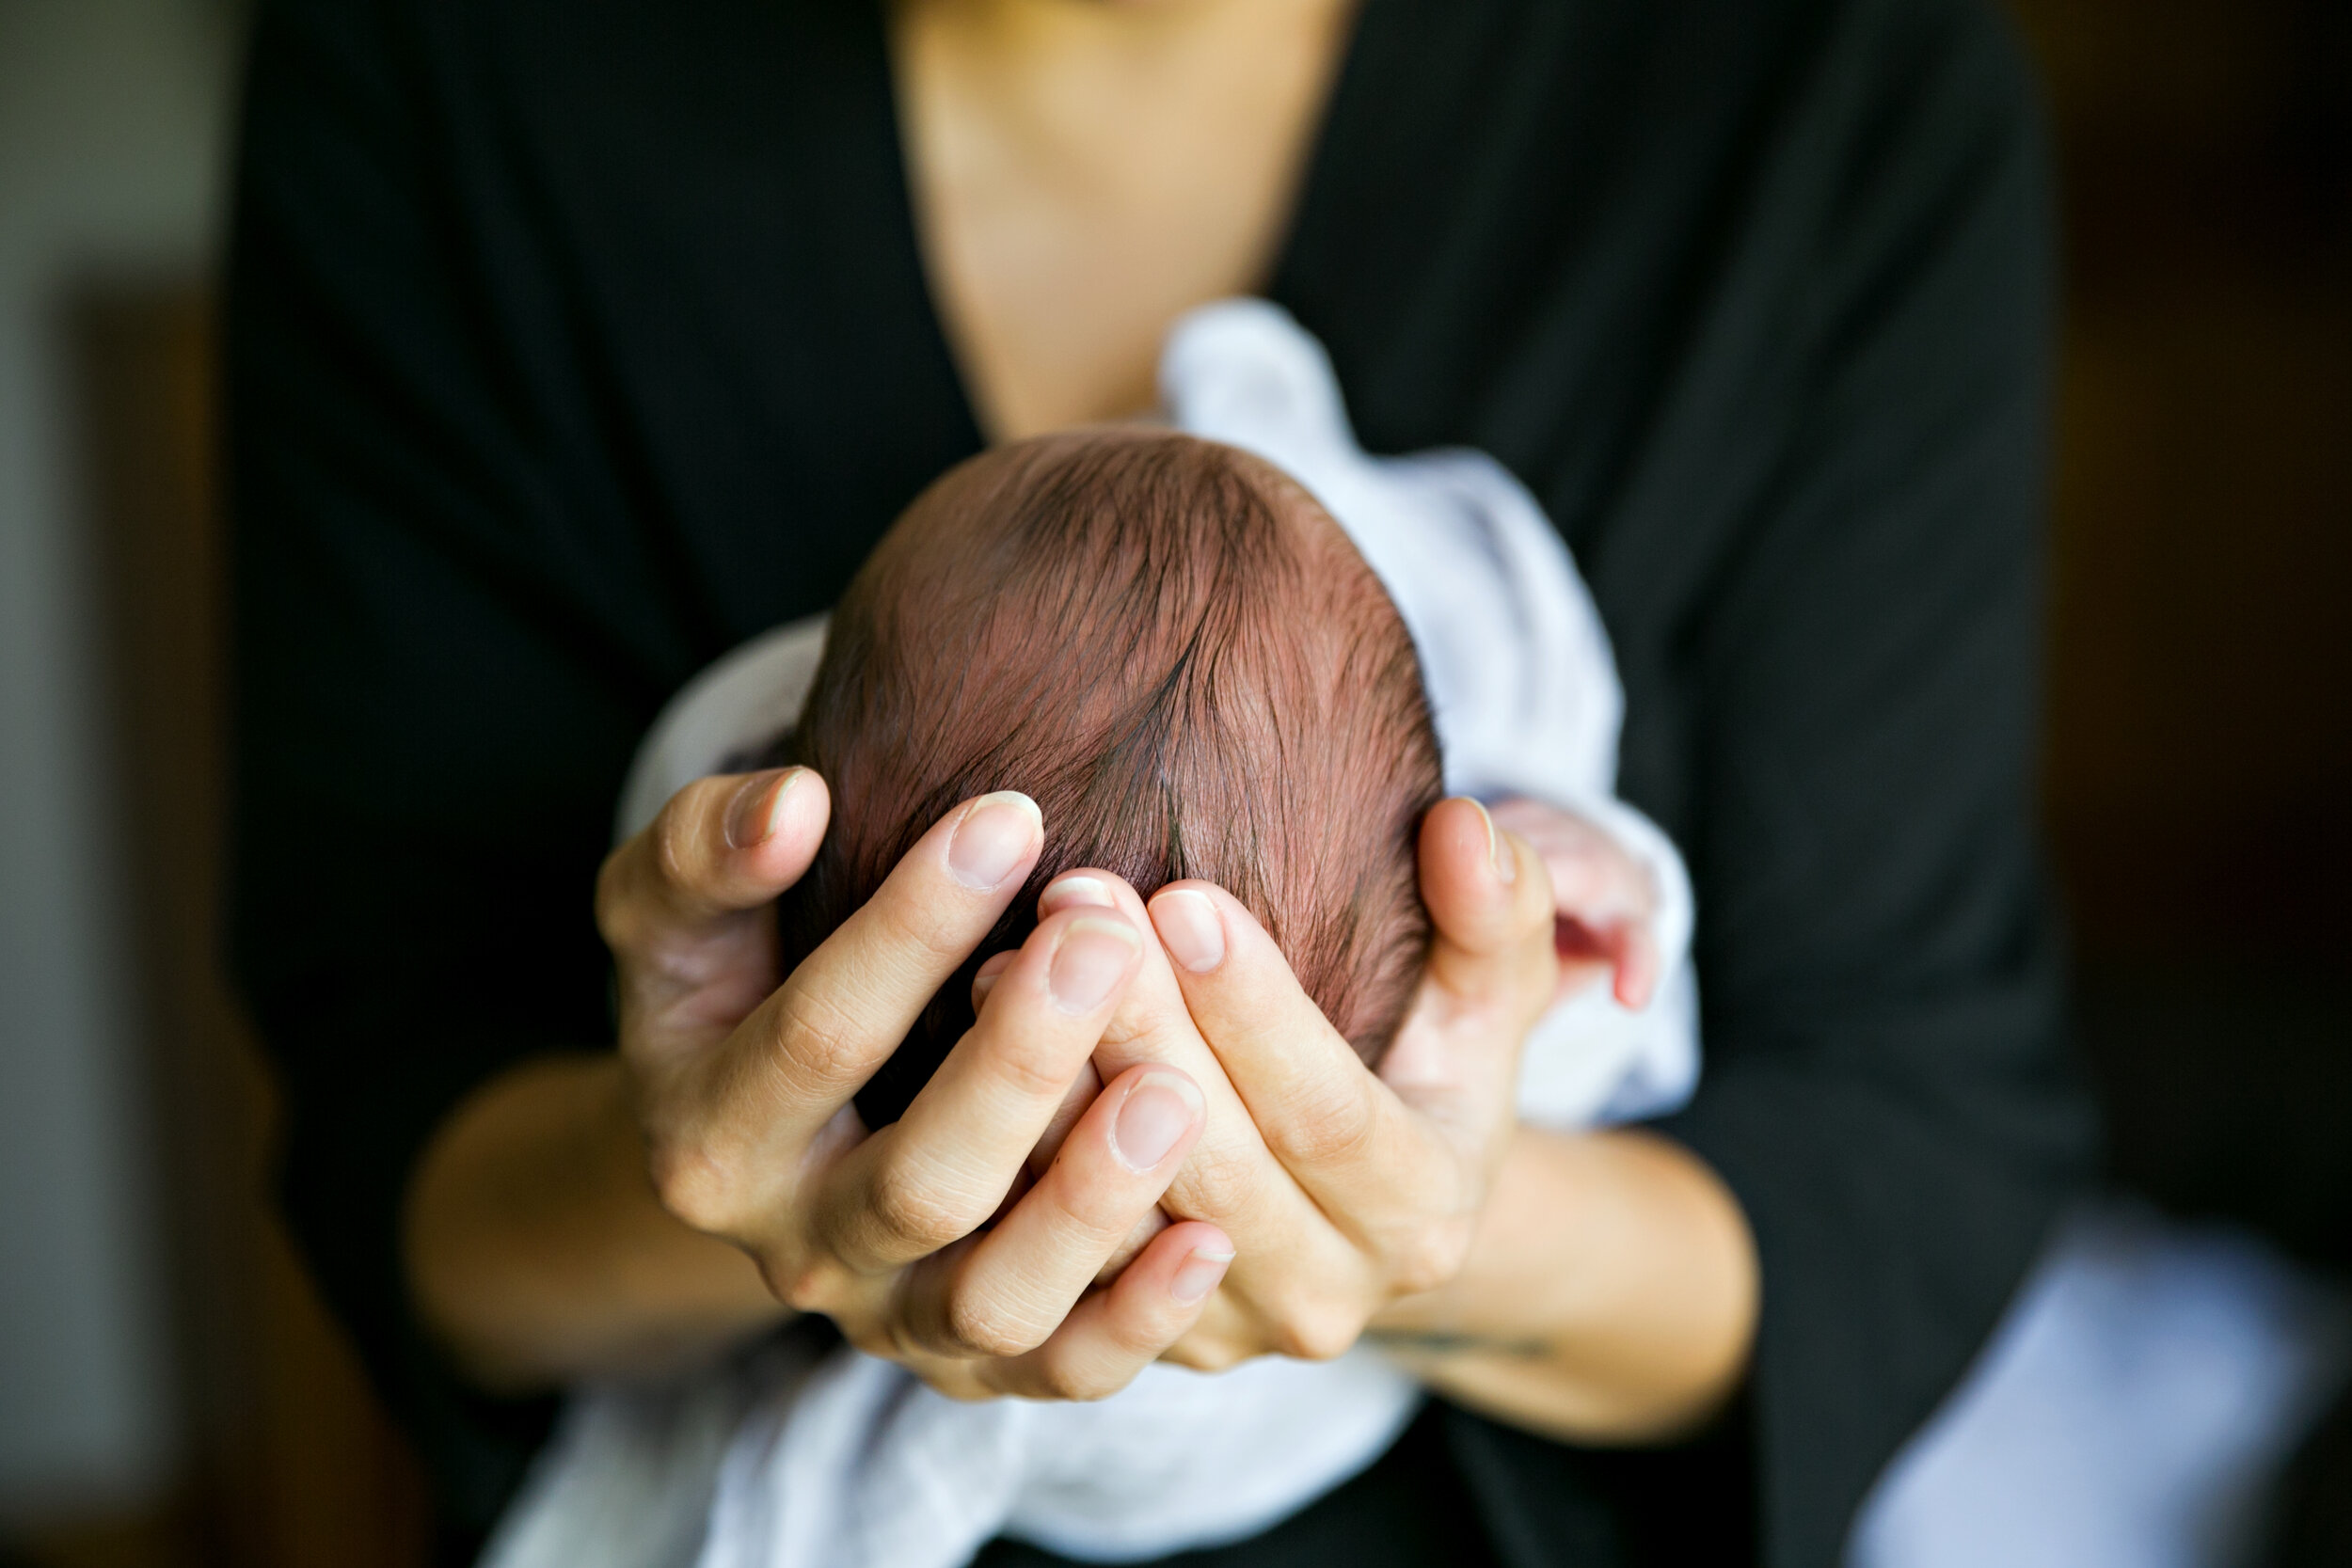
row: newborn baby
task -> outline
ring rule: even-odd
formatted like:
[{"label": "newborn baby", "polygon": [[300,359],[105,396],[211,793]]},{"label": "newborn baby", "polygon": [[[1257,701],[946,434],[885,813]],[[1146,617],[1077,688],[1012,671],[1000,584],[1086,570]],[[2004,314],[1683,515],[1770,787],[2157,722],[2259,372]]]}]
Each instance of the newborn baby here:
[{"label": "newborn baby", "polygon": [[[633,832],[686,781],[757,759],[805,761],[829,780],[835,814],[817,863],[779,907],[784,959],[794,964],[870,894],[908,845],[963,798],[1014,787],[1040,802],[1046,843],[1031,886],[858,1101],[869,1127],[895,1118],[968,1022],[976,961],[1022,939],[1044,880],[1077,863],[1117,870],[1146,895],[1182,876],[1216,879],[1252,909],[1334,1024],[1375,1063],[1409,1002],[1430,935],[1415,880],[1414,827],[1441,789],[1488,799],[1558,868],[1565,929],[1617,964],[1618,987],[1565,992],[1526,1042],[1517,1101],[1522,1120],[1562,1129],[1658,1114],[1687,1100],[1698,1069],[1689,884],[1671,842],[1613,795],[1622,699],[1604,629],[1558,535],[1528,492],[1494,460],[1468,451],[1375,459],[1357,447],[1321,346],[1272,306],[1244,300],[1205,308],[1177,325],[1161,363],[1166,409],[1185,435],[1136,428],[1074,431],[980,455],[943,477],[899,519],[832,617],[786,626],[738,651],[681,692],[643,746],[618,816]],[[793,1334],[666,1387],[584,1392],[484,1560],[504,1568],[955,1568],[999,1532],[1088,1560],[1133,1560],[1251,1536],[1363,1468],[1405,1429],[1422,1392],[1368,1345],[1323,1364],[1263,1357],[1210,1378],[1158,1365],[1100,1403],[958,1402],[850,1348]],[[1631,903],[1597,903],[1588,888],[1641,887]]]},{"label": "newborn baby", "polygon": [[1411,640],[1394,604],[1341,529],[1303,488],[1261,459],[1176,432],[1128,427],[1076,431],[993,450],[949,471],[901,516],[839,603],[801,721],[780,751],[825,777],[838,804],[817,861],[779,907],[787,973],[868,898],[914,842],[959,801],[996,789],[1022,790],[1040,805],[1045,847],[1026,889],[958,981],[948,986],[858,1102],[869,1127],[895,1119],[972,1021],[970,974],[983,958],[1021,942],[1045,883],[1077,864],[1116,871],[1146,896],[1175,879],[1202,878],[1225,887],[1264,925],[1327,1018],[1370,1063],[1389,1044],[1418,978],[1430,930],[1415,887],[1418,819],[1442,793],[1439,755]]}]

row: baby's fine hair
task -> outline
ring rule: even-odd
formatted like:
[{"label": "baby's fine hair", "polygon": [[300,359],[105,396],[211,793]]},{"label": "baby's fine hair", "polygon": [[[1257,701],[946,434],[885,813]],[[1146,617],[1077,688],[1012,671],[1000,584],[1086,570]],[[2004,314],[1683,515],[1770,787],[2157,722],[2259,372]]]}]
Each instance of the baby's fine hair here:
[{"label": "baby's fine hair", "polygon": [[970,977],[980,959],[1025,938],[1045,882],[1075,865],[1117,872],[1147,898],[1167,881],[1200,877],[1225,887],[1266,927],[1308,992],[1369,1062],[1392,1037],[1425,958],[1430,927],[1417,890],[1415,842],[1420,819],[1442,789],[1438,749],[1409,635],[1389,595],[1340,529],[1306,492],[1268,464],[1234,450],[1166,431],[1119,427],[1067,432],[989,451],[951,469],[914,501],[860,572],[833,615],[822,662],[787,752],[831,784],[834,818],[811,871],[780,901],[780,939],[787,972],[867,898],[916,839],[961,800],[1013,789],[1034,798],[1045,822],[1042,856],[1006,916],[858,1101],[869,1126],[896,1118],[971,1021]]}]

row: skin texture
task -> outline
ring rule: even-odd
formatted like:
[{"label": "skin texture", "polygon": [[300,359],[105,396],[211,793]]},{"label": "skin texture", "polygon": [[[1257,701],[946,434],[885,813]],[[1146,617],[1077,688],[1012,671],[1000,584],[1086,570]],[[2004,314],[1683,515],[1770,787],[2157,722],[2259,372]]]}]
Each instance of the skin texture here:
[{"label": "skin texture", "polygon": [[[654,1365],[796,1311],[822,1310],[861,1348],[901,1360],[950,1393],[1087,1397],[1113,1391],[1191,1323],[1232,1247],[1212,1226],[1169,1227],[1111,1289],[1078,1298],[1180,1165],[1200,1126],[1199,1090],[1165,1070],[1121,1074],[1087,1111],[1051,1170],[985,1236],[977,1236],[1047,1128],[1147,947],[1141,928],[1104,911],[1070,911],[1043,920],[1001,978],[979,1020],[900,1122],[867,1137],[848,1100],[1018,890],[1042,842],[1026,798],[991,796],[960,807],[917,844],[874,898],[788,977],[775,974],[772,896],[807,866],[830,810],[822,782],[803,768],[692,784],[609,861],[599,886],[598,917],[619,961],[622,1102],[641,1136],[636,1148],[596,1077],[574,1072],[551,1082],[579,1100],[580,1125],[548,1116],[535,1148],[510,1160],[516,1130],[554,1089],[502,1080],[458,1115],[412,1193],[409,1258],[421,1308],[489,1383],[518,1387],[607,1365]],[[1136,1098],[1174,1099],[1177,1136],[1148,1164],[1122,1158],[1114,1132]],[[570,1187],[530,1178],[567,1164],[604,1174]],[[721,1262],[722,1245],[752,1258],[750,1279]],[[642,1289],[597,1297],[597,1285],[626,1277]],[[650,1189],[629,1192],[632,1159]]]},{"label": "skin texture", "polygon": [[[1680,1148],[1638,1136],[1560,1137],[1516,1128],[1509,1111],[1520,1039],[1555,990],[1554,903],[1541,858],[1470,801],[1442,801],[1423,827],[1421,873],[1438,935],[1415,1008],[1376,1077],[1320,1016],[1248,911],[1207,883],[1175,883],[1148,909],[1111,873],[1080,869],[1049,886],[1037,932],[988,982],[979,1021],[902,1122],[866,1136],[848,1100],[930,992],[984,934],[1042,843],[1019,798],[967,802],[919,842],[874,901],[788,978],[776,974],[770,901],[807,863],[830,806],[820,779],[799,769],[694,784],[607,863],[598,910],[621,973],[621,1056],[519,1069],[472,1097],[429,1151],[409,1205],[410,1274],[427,1319],[486,1384],[517,1388],[687,1359],[800,1309],[827,1312],[854,1341],[960,1396],[1101,1397],[1157,1356],[1210,1370],[1259,1354],[1336,1355],[1370,1327],[1436,1386],[1535,1430],[1625,1441],[1663,1434],[1703,1415],[1737,1382],[1754,1314],[1754,1266],[1742,1222],[1723,1188]],[[1054,998],[1061,959],[1090,944],[1099,999],[1076,1008]],[[956,843],[967,831],[997,849],[984,887],[957,872]],[[1125,1114],[1163,1134],[1140,1160]]]},{"label": "skin texture", "polygon": [[933,296],[983,430],[1000,441],[1149,409],[1159,346],[1175,317],[1201,302],[1259,290],[1270,273],[1354,12],[1354,0],[1150,0],[1123,5],[1065,0],[902,0],[893,10],[892,47],[914,200]]},{"label": "skin texture", "polygon": [[[806,867],[831,808],[822,780],[795,770],[696,783],[606,864],[597,911],[619,973],[621,1052],[520,1067],[462,1101],[425,1150],[408,1194],[405,1251],[418,1310],[485,1385],[514,1389],[688,1360],[803,1309],[833,1314],[853,1340],[963,1396],[1099,1397],[1158,1355],[1210,1368],[1258,1354],[1333,1354],[1369,1329],[1434,1386],[1507,1421],[1591,1441],[1643,1441],[1690,1425],[1738,1385],[1757,1302],[1753,1245],[1735,1200],[1687,1149],[1636,1133],[1563,1137],[1517,1127],[1508,1096],[1526,1028],[1562,984],[1560,958],[1614,965],[1619,988],[1645,986],[1638,951],[1609,952],[1604,874],[1594,932],[1556,909],[1547,864],[1581,875],[1574,819],[1501,832],[1470,801],[1433,809],[1421,840],[1421,883],[1438,935],[1411,1019],[1375,1078],[1312,1009],[1262,929],[1219,892],[1197,885],[1161,891],[1149,911],[1110,874],[1081,872],[1011,962],[984,976],[981,1019],[903,1122],[867,1138],[848,1096],[999,916],[1039,853],[1039,825],[1002,800],[983,825],[967,802],[914,847],[874,900],[791,976],[777,974],[771,901]],[[894,46],[915,202],[935,298],[985,427],[1001,439],[1145,404],[1161,334],[1183,309],[1257,285],[1267,271],[1348,19],[1341,0],[1172,0],[1118,7],[1062,0],[909,0],[894,15]],[[1118,973],[1111,994],[1075,1011],[1053,999],[1057,961],[1084,948]],[[964,826],[1016,850],[1001,879],[973,886],[949,853]],[[1115,1131],[1126,1109],[1177,1139],[1155,1163],[1122,1160]],[[1200,965],[1201,932],[1222,938],[1223,958]]]}]

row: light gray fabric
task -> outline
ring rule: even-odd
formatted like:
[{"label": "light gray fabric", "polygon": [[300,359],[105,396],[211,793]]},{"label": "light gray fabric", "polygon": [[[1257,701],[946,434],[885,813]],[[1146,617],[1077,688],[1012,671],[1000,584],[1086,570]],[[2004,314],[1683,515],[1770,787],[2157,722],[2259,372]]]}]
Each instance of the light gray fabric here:
[{"label": "light gray fabric", "polygon": [[1891,1463],[1861,1512],[1849,1550],[1849,1568],[2238,1568],[2253,1555],[2265,1485],[2352,1367],[2352,1303],[2249,1234],[2218,1227],[2181,1225],[2133,1202],[2111,1200],[2081,1210],[2060,1227],[1974,1368],[1940,1411]]}]

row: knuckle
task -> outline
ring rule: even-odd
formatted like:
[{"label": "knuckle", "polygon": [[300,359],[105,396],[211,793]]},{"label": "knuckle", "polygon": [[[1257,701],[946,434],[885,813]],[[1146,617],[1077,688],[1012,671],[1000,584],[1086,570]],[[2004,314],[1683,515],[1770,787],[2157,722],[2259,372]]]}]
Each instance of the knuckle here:
[{"label": "knuckle", "polygon": [[1285,1132],[1293,1156],[1302,1163],[1312,1165],[1342,1166],[1364,1162],[1375,1153],[1379,1130],[1368,1098],[1359,1092],[1323,1097],[1318,1102],[1303,1106],[1289,1119]]},{"label": "knuckle", "polygon": [[600,938],[612,952],[625,959],[642,954],[657,942],[663,927],[651,911],[642,891],[616,853],[600,872],[595,900],[595,920]]},{"label": "knuckle", "polygon": [[1068,1090],[1073,1069],[1064,1053],[1053,1051],[1052,1041],[1034,1030],[997,1031],[988,1056],[997,1078],[1023,1101],[1059,1101]]},{"label": "knuckle", "polygon": [[962,932],[944,903],[922,895],[920,890],[898,885],[894,876],[868,904],[867,911],[888,945],[911,950],[932,965],[961,962],[966,951]]},{"label": "knuckle", "polygon": [[1197,1336],[1188,1338],[1164,1353],[1162,1359],[1192,1370],[1207,1373],[1218,1373],[1231,1370],[1248,1357],[1240,1348],[1222,1339],[1202,1341]]},{"label": "knuckle", "polygon": [[918,1376],[935,1391],[960,1403],[976,1404],[993,1402],[1004,1391],[964,1368],[926,1366],[918,1370]]},{"label": "knuckle", "polygon": [[891,1165],[878,1175],[868,1196],[868,1207],[874,1223],[887,1239],[921,1257],[956,1242],[972,1227],[955,1207],[913,1177],[903,1166]]},{"label": "knuckle", "polygon": [[1063,1398],[1073,1402],[1092,1402],[1104,1400],[1120,1391],[1125,1386],[1124,1382],[1096,1373],[1073,1372],[1067,1377]]},{"label": "knuckle", "polygon": [[1466,1224],[1451,1222],[1425,1227],[1411,1237],[1399,1250],[1392,1263],[1392,1282],[1399,1294],[1415,1294],[1438,1288],[1457,1276],[1465,1263],[1470,1243],[1470,1229]]},{"label": "knuckle", "polygon": [[667,1146],[655,1148],[649,1156],[648,1169],[657,1198],[667,1212],[691,1228],[708,1234],[726,1235],[734,1228],[738,1214],[735,1180],[727,1164],[706,1150]]},{"label": "knuckle", "polygon": [[1357,1342],[1362,1323],[1357,1315],[1330,1303],[1316,1302],[1300,1306],[1282,1317],[1279,1332],[1283,1354],[1305,1361],[1329,1361],[1344,1354]]},{"label": "knuckle", "polygon": [[1117,1391],[1118,1386],[1090,1369],[1079,1366],[1072,1358],[1057,1356],[1044,1360],[1040,1367],[1040,1383],[1048,1398],[1064,1402],[1090,1402],[1099,1401]]},{"label": "knuckle", "polygon": [[1024,1325],[1007,1323],[993,1303],[959,1291],[946,1305],[944,1333],[955,1354],[969,1357],[1009,1358],[1027,1354],[1041,1342],[1040,1338],[1026,1331]]},{"label": "knuckle", "polygon": [[1093,1253],[1106,1253],[1129,1240],[1147,1220],[1136,1216],[1130,1203],[1117,1195],[1105,1195],[1067,1177],[1067,1166],[1057,1161],[1047,1179],[1034,1190],[1034,1197],[1047,1205],[1050,1227],[1063,1244]]},{"label": "knuckle", "polygon": [[830,1090],[861,1081],[871,1065],[853,1018],[837,1003],[797,978],[787,983],[776,1002],[774,1037],[800,1075],[813,1081],[816,1087]]},{"label": "knuckle", "polygon": [[782,1304],[802,1314],[829,1313],[840,1301],[839,1282],[836,1271],[814,1260],[803,1259],[788,1265],[762,1262],[762,1275],[772,1295]]},{"label": "knuckle", "polygon": [[1196,1147],[1182,1176],[1190,1201],[1186,1208],[1199,1211],[1189,1216],[1222,1222],[1246,1214],[1256,1189],[1256,1174],[1249,1161],[1228,1149],[1208,1148],[1205,1143]]}]

